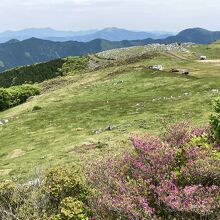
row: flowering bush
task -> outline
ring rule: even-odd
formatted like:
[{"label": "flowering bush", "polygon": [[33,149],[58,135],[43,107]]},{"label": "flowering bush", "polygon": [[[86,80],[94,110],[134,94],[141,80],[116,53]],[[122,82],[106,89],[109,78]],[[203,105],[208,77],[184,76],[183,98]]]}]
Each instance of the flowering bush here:
[{"label": "flowering bush", "polygon": [[118,163],[114,160],[111,160],[106,163],[102,162],[98,164],[93,172],[89,172],[88,175],[92,183],[95,187],[94,196],[90,202],[90,206],[96,218],[101,219],[154,219],[154,208],[149,207],[149,202],[146,198],[148,197],[148,183],[140,179],[132,179],[125,174],[128,170],[127,164]]},{"label": "flowering bush", "polygon": [[210,141],[208,129],[194,129],[188,123],[184,122],[170,127],[162,138],[148,135],[141,137],[136,136],[131,138],[135,150],[133,154],[127,155],[123,158],[100,163],[95,166],[93,171],[87,174],[91,185],[94,189],[94,193],[92,198],[90,204],[97,219],[199,219],[218,219],[220,207],[220,154]]},{"label": "flowering bush", "polygon": [[181,219],[204,219],[202,218],[214,219],[218,217],[215,214],[219,208],[219,202],[217,198],[219,195],[219,187],[214,185],[209,187],[205,187],[201,185],[191,185],[183,187],[179,187],[174,181],[170,180],[163,180],[160,184],[155,191],[157,195],[159,203],[164,205],[163,210],[165,213],[170,214]]}]

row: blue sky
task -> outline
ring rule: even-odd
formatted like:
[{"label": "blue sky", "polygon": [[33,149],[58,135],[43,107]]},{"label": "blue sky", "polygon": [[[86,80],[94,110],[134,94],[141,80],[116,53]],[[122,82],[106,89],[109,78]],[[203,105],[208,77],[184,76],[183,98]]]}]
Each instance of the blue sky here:
[{"label": "blue sky", "polygon": [[213,30],[220,30],[220,4],[219,0],[203,1],[205,0],[120,0],[0,0],[0,31],[11,30],[16,30],[33,27],[49,27],[62,30],[73,30],[98,29],[106,27],[119,27],[134,30],[153,30],[178,31],[190,27],[201,27]]}]

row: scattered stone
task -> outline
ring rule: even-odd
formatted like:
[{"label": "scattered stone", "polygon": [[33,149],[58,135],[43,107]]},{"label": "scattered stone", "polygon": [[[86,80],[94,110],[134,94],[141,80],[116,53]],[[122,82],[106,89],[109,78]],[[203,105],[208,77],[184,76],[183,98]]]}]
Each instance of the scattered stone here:
[{"label": "scattered stone", "polygon": [[121,80],[117,82],[119,83],[117,84],[120,84],[125,83],[123,82],[125,81]]},{"label": "scattered stone", "polygon": [[186,70],[182,70],[182,74],[185,75],[189,75],[189,70],[185,69]]},{"label": "scattered stone", "polygon": [[40,186],[41,185],[41,181],[38,177],[37,179],[28,181],[25,185],[24,183],[24,186]]},{"label": "scattered stone", "polygon": [[217,89],[212,89],[212,93],[216,93],[215,94],[219,93],[219,90]]},{"label": "scattered stone", "polygon": [[109,125],[106,129],[107,131],[111,131],[115,129],[116,128],[118,127],[114,125]]},{"label": "scattered stone", "polygon": [[95,134],[99,134],[103,132],[103,131],[100,127],[100,129],[94,131]]},{"label": "scattered stone", "polygon": [[5,119],[4,122],[7,123],[10,121],[7,119]]},{"label": "scattered stone", "polygon": [[0,119],[0,126],[2,126],[8,123],[10,121],[7,119]]},{"label": "scattered stone", "polygon": [[136,52],[136,48],[137,48],[139,53],[139,57],[146,55],[152,54],[152,52],[176,52],[180,52],[187,53],[187,54],[191,53],[187,48],[191,47],[195,44],[191,43],[183,43],[181,44],[175,43],[171,44],[167,44],[169,45],[161,44],[150,44],[140,48],[140,47],[125,48],[119,49],[115,49],[107,51],[102,52],[97,54],[99,57],[107,59],[111,59],[115,60],[119,59],[126,59],[136,57],[136,53],[134,53],[132,52],[134,51]]}]

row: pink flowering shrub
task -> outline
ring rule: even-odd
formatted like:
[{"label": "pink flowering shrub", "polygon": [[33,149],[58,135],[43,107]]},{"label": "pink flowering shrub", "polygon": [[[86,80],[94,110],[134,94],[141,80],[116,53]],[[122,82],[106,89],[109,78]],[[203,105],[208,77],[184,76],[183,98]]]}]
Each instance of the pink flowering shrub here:
[{"label": "pink flowering shrub", "polygon": [[113,159],[106,162],[98,163],[88,173],[88,178],[91,185],[94,190],[90,204],[95,219],[129,219],[133,220],[156,219],[214,219],[218,220],[220,208],[220,153],[209,140],[208,129],[194,129],[188,123],[184,122],[177,125],[171,126],[162,138],[149,135],[142,137],[135,136],[131,138],[135,151],[119,159]]},{"label": "pink flowering shrub", "polygon": [[192,127],[191,129],[190,124],[188,121],[184,121],[173,125],[168,126],[165,134],[163,139],[168,143],[170,144],[168,145],[174,146],[176,147],[181,146],[187,143],[191,139],[192,135]]},{"label": "pink flowering shrub", "polygon": [[149,186],[147,182],[140,179],[132,179],[125,175],[128,170],[127,164],[114,160],[110,160],[106,163],[102,162],[96,165],[94,171],[87,174],[91,182],[95,189],[93,197],[90,203],[90,206],[96,217],[95,219],[148,219],[154,219],[154,208],[151,208],[147,199],[148,197],[148,188]]},{"label": "pink flowering shrub", "polygon": [[165,212],[170,214],[181,219],[217,219],[217,214],[219,207],[219,201],[217,197],[219,196],[219,186],[213,186],[207,187],[200,185],[191,185],[183,187],[179,187],[174,181],[170,180],[163,180],[160,184],[155,191],[157,195],[158,199],[158,203],[162,205]]}]

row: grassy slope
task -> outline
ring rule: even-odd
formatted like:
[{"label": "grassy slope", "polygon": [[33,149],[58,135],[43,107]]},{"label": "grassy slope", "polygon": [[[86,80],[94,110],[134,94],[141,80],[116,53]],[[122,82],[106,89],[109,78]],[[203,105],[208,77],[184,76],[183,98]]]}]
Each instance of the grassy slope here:
[{"label": "grassy slope", "polygon": [[[81,165],[95,158],[101,158],[129,150],[130,146],[128,138],[131,133],[160,132],[166,124],[185,119],[189,119],[199,124],[207,123],[210,112],[212,99],[218,96],[211,89],[220,89],[220,74],[219,67],[215,64],[208,64],[200,63],[192,59],[186,59],[187,55],[180,53],[166,55],[158,55],[151,59],[145,59],[136,63],[113,67],[87,73],[82,75],[78,74],[65,78],[66,85],[48,91],[26,103],[10,110],[0,113],[0,118],[9,118],[9,123],[0,127],[0,178],[11,176],[18,176],[18,178],[26,178],[42,169],[53,166],[74,163]],[[147,70],[141,67],[153,64],[162,64],[167,68],[189,68],[192,74],[188,77],[177,74]],[[106,128],[110,124],[118,126],[112,131],[105,131],[97,134],[93,131]],[[204,53],[203,45],[192,49],[198,53]],[[41,111],[32,112],[32,108],[37,105],[42,107]],[[132,53],[140,52],[141,48],[132,50]],[[59,84],[59,78],[50,84]],[[51,82],[41,84],[44,88]]]}]

